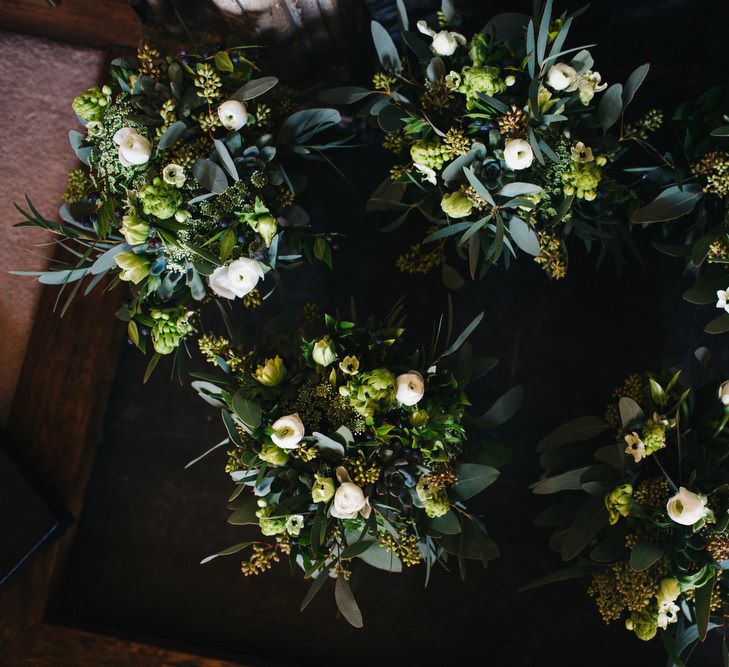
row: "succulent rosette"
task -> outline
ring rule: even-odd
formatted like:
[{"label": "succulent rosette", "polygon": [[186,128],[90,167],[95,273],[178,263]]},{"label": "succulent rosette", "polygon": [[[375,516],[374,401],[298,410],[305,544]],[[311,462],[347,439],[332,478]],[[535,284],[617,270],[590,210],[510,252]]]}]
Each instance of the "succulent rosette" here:
[{"label": "succulent rosette", "polygon": [[727,224],[729,216],[729,88],[721,86],[710,90],[693,102],[682,104],[673,115],[671,122],[671,136],[679,137],[681,143],[667,151],[662,139],[644,143],[654,159],[643,167],[635,167],[633,171],[641,173],[650,196],[642,196],[646,203],[633,213],[632,220],[638,225],[654,225],[661,228],[663,238],[654,244],[659,251],[671,256],[685,259],[688,271],[697,277],[695,284],[684,293],[684,299],[692,303],[716,307],[715,315],[704,329],[709,333],[724,333],[729,331],[729,235]]},{"label": "succulent rosette", "polygon": [[729,589],[724,572],[729,566],[729,414],[729,387],[713,367],[706,348],[700,348],[689,371],[671,369],[660,376],[633,374],[613,394],[615,401],[608,404],[605,417],[585,416],[564,424],[545,437],[538,446],[545,474],[532,488],[538,494],[560,493],[560,502],[544,510],[535,520],[538,526],[555,528],[551,545],[569,565],[563,570],[549,575],[526,588],[576,577],[590,576],[588,591],[605,623],[619,622],[645,642],[659,635],[674,664],[685,664],[694,647],[714,628],[725,628]]},{"label": "succulent rosette", "polygon": [[326,91],[321,98],[332,103],[367,101],[361,113],[386,134],[382,145],[400,158],[369,202],[370,210],[395,209],[401,213],[386,230],[393,230],[412,217],[423,223],[424,238],[399,258],[400,270],[420,274],[441,264],[446,285],[456,287],[464,279],[448,264],[447,241],[455,240],[455,254],[466,262],[471,277],[482,276],[489,267],[503,261],[507,266],[520,250],[533,257],[552,279],[563,278],[567,265],[566,238],[572,234],[602,255],[614,251],[617,258],[629,225],[622,205],[632,197],[631,189],[618,180],[627,137],[622,131],[625,110],[648,72],[648,64],[637,68],[625,84],[604,81],[587,48],[570,46],[567,39],[576,14],[552,17],[550,0],[535,17],[512,13],[494,16],[480,31],[464,30],[450,0],[444,2],[435,27],[421,20],[413,27],[400,2],[400,49],[382,25],[373,21],[372,32],[382,70],[374,76],[372,89],[351,87]]},{"label": "succulent rosette", "polygon": [[221,445],[229,445],[227,470],[237,488],[230,498],[231,525],[250,525],[269,540],[251,539],[214,555],[226,555],[251,549],[241,568],[245,575],[262,573],[284,556],[314,582],[304,604],[331,578],[335,578],[335,599],[344,617],[355,626],[362,626],[362,616],[353,596],[354,574],[364,564],[395,574],[410,566],[444,564],[452,554],[462,565],[469,557],[486,563],[500,554],[481,518],[470,512],[464,502],[493,483],[499,474],[494,466],[508,459],[508,449],[479,441],[475,428],[494,428],[513,414],[521,401],[522,387],[516,387],[499,399],[498,407],[481,417],[469,417],[465,387],[495,366],[495,359],[475,359],[466,338],[481,319],[481,315],[452,343],[436,335],[432,349],[406,356],[402,351],[404,330],[395,311],[380,327],[370,321],[365,325],[326,316],[325,329],[315,337],[266,336],[254,348],[237,346],[225,339],[208,336],[199,341],[204,355],[223,372],[221,377],[202,375],[194,385],[203,398],[220,408],[228,436]]},{"label": "succulent rosette", "polygon": [[329,146],[317,138],[315,149],[306,147],[311,139],[340,121],[337,110],[303,107],[296,93],[270,76],[260,76],[249,47],[237,47],[209,53],[165,56],[145,45],[134,60],[119,59],[112,61],[107,83],[77,96],[72,105],[85,131],[70,131],[70,142],[83,166],[71,172],[59,223],[45,219],[28,200],[23,223],[48,229],[61,237],[59,243],[72,250],[72,261],[56,263],[50,271],[35,273],[43,283],[63,285],[73,284],[72,297],[87,279],[89,290],[102,280],[128,282],[133,297],[119,310],[119,317],[129,322],[129,339],[145,352],[150,341],[156,358],[174,351],[193,330],[197,306],[210,296],[231,300],[241,298],[248,307],[260,303],[264,281],[268,292],[278,280],[278,268],[296,265],[303,258],[332,262],[327,236],[310,231],[308,214],[294,202],[306,181],[288,170],[293,156],[316,158]]}]

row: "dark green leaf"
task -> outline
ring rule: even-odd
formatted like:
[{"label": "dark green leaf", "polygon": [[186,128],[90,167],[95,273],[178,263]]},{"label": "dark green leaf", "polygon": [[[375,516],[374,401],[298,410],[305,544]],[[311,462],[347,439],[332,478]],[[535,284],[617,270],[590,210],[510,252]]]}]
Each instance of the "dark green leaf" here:
[{"label": "dark green leaf", "polygon": [[663,556],[664,551],[660,544],[658,544],[641,538],[631,551],[630,560],[630,565],[631,569],[637,572],[646,570]]},{"label": "dark green leaf", "polygon": [[192,168],[193,175],[197,182],[209,191],[216,194],[222,194],[228,187],[228,180],[222,168],[210,160],[206,159],[200,159],[195,162]]},{"label": "dark green leaf", "polygon": [[490,428],[498,426],[504,423],[513,417],[516,413],[521,405],[524,395],[524,390],[522,386],[518,385],[513,387],[500,397],[477,421],[478,425],[483,428]]},{"label": "dark green leaf", "polygon": [[542,439],[537,447],[537,451],[542,452],[564,444],[592,439],[607,430],[608,426],[604,420],[595,416],[587,416],[578,418],[560,426]]},{"label": "dark green leaf", "polygon": [[624,110],[629,105],[638,89],[645,79],[651,66],[647,63],[640,66],[631,74],[626,83],[622,93],[622,105]]},{"label": "dark green leaf", "polygon": [[562,549],[562,558],[566,561],[570,560],[578,555],[594,538],[601,529],[608,524],[608,514],[602,497],[593,496],[585,503],[578,513],[568,531]]},{"label": "dark green leaf", "polygon": [[376,21],[371,21],[371,31],[374,43],[380,63],[387,72],[393,74],[399,74],[402,69],[402,65],[400,59],[397,49],[387,30],[381,24]]},{"label": "dark green leaf", "polygon": [[250,400],[245,396],[245,390],[241,389],[234,395],[231,407],[238,418],[247,426],[251,429],[255,429],[261,424],[262,414],[261,406],[257,403]]},{"label": "dark green leaf", "polygon": [[201,560],[200,565],[205,564],[220,556],[232,555],[239,552],[254,542],[249,541],[241,543],[235,545],[208,556]]},{"label": "dark green leaf", "polygon": [[479,464],[469,463],[462,463],[457,468],[458,481],[450,490],[451,495],[455,498],[462,501],[467,499],[481,492],[495,481],[499,475],[499,471],[492,467]]},{"label": "dark green leaf", "polygon": [[361,540],[344,548],[339,556],[343,559],[351,559],[361,554],[369,549],[377,540],[371,539],[369,540]]},{"label": "dark green leaf", "polygon": [[690,213],[704,194],[700,187],[695,184],[686,184],[682,189],[677,186],[672,186],[666,189],[651,202],[645,206],[638,209],[634,212],[631,219],[633,223],[644,224],[671,220],[679,218]]},{"label": "dark green leaf", "polygon": [[259,96],[267,92],[278,84],[278,78],[271,76],[251,80],[238,89],[231,97],[232,99],[243,102]]}]

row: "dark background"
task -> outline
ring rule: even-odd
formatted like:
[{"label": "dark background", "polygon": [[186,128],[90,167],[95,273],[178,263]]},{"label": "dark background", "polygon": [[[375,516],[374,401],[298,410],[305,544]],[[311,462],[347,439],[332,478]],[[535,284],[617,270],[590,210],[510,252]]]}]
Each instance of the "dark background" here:
[{"label": "dark background", "polygon": [[[130,347],[124,350],[73,551],[54,609],[64,624],[178,644],[242,660],[281,663],[415,664],[488,662],[495,665],[656,665],[664,663],[659,639],[646,645],[618,624],[605,628],[581,580],[519,594],[518,587],[559,567],[559,560],[548,548],[549,531],[533,527],[533,517],[550,500],[531,495],[527,486],[541,474],[534,446],[543,435],[569,418],[603,410],[612,390],[630,373],[660,367],[665,359],[681,362],[704,343],[721,358],[727,339],[701,333],[714,310],[688,305],[679,294],[693,282],[680,261],[656,255],[646,242],[651,234],[639,234],[646,261],[628,263],[618,276],[610,264],[595,271],[595,259],[573,242],[567,279],[554,283],[524,254],[508,271],[501,269],[453,294],[460,327],[484,308],[487,316],[471,340],[478,354],[500,357],[500,366],[472,392],[471,399],[480,412],[514,383],[526,386],[526,400],[516,418],[498,433],[515,454],[499,481],[475,501],[503,555],[486,570],[470,562],[466,583],[454,572],[436,571],[427,589],[423,588],[424,572],[417,568],[396,576],[365,568],[355,591],[366,620],[359,632],[337,617],[330,585],[301,614],[297,611],[309,584],[282,564],[264,576],[242,578],[237,555],[200,566],[200,558],[247,538],[248,532],[227,524],[226,500],[232,488],[220,450],[187,471],[183,465],[225,436],[217,414],[188,388],[169,381],[169,369],[161,365],[145,386],[141,382],[147,360]],[[446,294],[437,271],[422,278],[396,272],[394,260],[416,237],[416,219],[392,236],[379,231],[394,215],[365,213],[365,201],[387,171],[391,158],[376,148],[357,148],[337,154],[337,163],[352,184],[348,185],[323,166],[314,166],[302,202],[317,228],[343,233],[335,259],[335,273],[309,266],[287,276],[288,294],[279,293],[257,315],[259,320],[311,300],[330,311],[355,297],[361,311],[384,314],[399,297],[406,294],[409,328],[428,337],[434,319],[446,309]],[[597,2],[575,24],[568,46],[598,42],[591,50],[606,82],[624,81],[635,66],[650,61],[653,68],[632,109],[634,113],[659,105],[668,111],[717,83],[726,83],[728,13],[721,2],[667,1]],[[529,11],[530,3],[470,3],[459,5],[466,16],[488,16],[503,11]],[[384,23],[394,24],[391,3],[377,2],[368,6]],[[697,665],[720,664],[717,642],[693,663]],[[369,49],[356,64],[361,77],[372,69],[372,53]],[[413,22],[433,5],[413,2]],[[556,11],[580,6],[558,2]]]}]

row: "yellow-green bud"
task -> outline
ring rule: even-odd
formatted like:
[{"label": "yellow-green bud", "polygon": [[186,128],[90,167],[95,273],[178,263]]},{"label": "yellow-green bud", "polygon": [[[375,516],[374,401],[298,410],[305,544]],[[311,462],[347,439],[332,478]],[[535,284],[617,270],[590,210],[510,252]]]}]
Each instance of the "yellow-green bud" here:
[{"label": "yellow-green bud", "polygon": [[666,602],[674,602],[679,596],[681,592],[678,581],[675,577],[666,577],[660,581],[658,595],[657,593],[658,604],[661,605]]},{"label": "yellow-green bud", "polygon": [[423,476],[419,480],[416,486],[416,492],[423,505],[427,515],[431,518],[436,518],[442,516],[448,512],[450,508],[450,502],[448,498],[446,490],[441,485],[433,484],[428,481],[427,476]]},{"label": "yellow-green bud", "polygon": [[450,218],[460,218],[467,217],[472,211],[473,205],[465,193],[460,191],[456,191],[444,196],[441,201],[441,208]]},{"label": "yellow-green bud", "polygon": [[410,414],[409,420],[411,425],[416,428],[423,427],[428,423],[429,419],[429,414],[424,410],[417,410]]},{"label": "yellow-green bud", "polygon": [[131,252],[124,252],[116,255],[115,259],[117,266],[121,269],[120,278],[125,281],[130,281],[135,284],[140,283],[149,274],[150,266],[149,260],[144,257]]},{"label": "yellow-green bud", "polygon": [[122,224],[120,231],[129,245],[138,245],[146,242],[149,236],[149,227],[143,219],[135,215],[125,215],[122,220]]},{"label": "yellow-green bud", "polygon": [[652,616],[649,612],[644,611],[642,612],[632,612],[625,624],[627,629],[634,631],[638,638],[644,641],[648,641],[657,635],[657,619]]},{"label": "yellow-green bud", "polygon": [[258,456],[262,460],[274,466],[282,466],[286,464],[288,460],[288,453],[284,450],[271,443],[264,443]]},{"label": "yellow-green bud", "polygon": [[313,502],[318,503],[322,502],[324,503],[329,502],[335,493],[335,484],[332,478],[318,475],[315,475],[315,480],[311,492]]},{"label": "yellow-green bud", "polygon": [[262,215],[257,220],[254,228],[257,233],[261,235],[267,247],[268,245],[269,247],[278,230],[277,227],[277,223],[274,217],[270,215]]},{"label": "yellow-green bud", "polygon": [[319,365],[325,367],[331,364],[338,358],[332,342],[328,337],[318,340],[314,345],[312,351],[312,359]]},{"label": "yellow-green bud", "polygon": [[267,359],[264,365],[258,365],[253,375],[256,380],[262,385],[270,387],[276,386],[282,382],[286,375],[286,369],[280,356],[277,355],[274,359]]},{"label": "yellow-green bud", "polygon": [[609,513],[609,521],[612,526],[619,520],[620,516],[626,517],[629,513],[632,502],[633,487],[629,484],[624,484],[616,487],[606,495],[604,502],[605,506]]},{"label": "yellow-green bud", "polygon": [[272,536],[284,533],[286,531],[287,519],[286,517],[280,517],[270,518],[270,514],[276,509],[270,506],[269,506],[256,511],[256,515],[259,519],[259,524],[262,534],[266,536]]}]

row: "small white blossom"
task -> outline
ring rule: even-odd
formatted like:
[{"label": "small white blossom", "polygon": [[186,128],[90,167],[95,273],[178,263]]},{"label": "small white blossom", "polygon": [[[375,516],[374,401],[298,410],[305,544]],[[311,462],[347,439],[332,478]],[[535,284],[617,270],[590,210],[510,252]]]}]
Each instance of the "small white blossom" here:
[{"label": "small white blossom", "polygon": [[631,434],[625,435],[624,439],[627,444],[627,447],[625,453],[633,456],[635,462],[637,463],[646,456],[645,445],[635,431]]},{"label": "small white blossom", "polygon": [[718,290],[716,294],[717,294],[717,300],[716,307],[724,310],[729,313],[729,288],[726,290]]},{"label": "small white blossom", "polygon": [[437,32],[427,26],[426,21],[422,20],[417,22],[417,27],[420,32],[432,38],[431,50],[437,55],[442,56],[450,56],[454,54],[458,47],[466,44],[466,38],[459,33],[451,31],[441,31]]},{"label": "small white blossom", "polygon": [[425,165],[417,163],[414,163],[414,166],[418,172],[420,172],[422,180],[426,181],[434,185],[437,183],[436,174],[435,170]]}]

